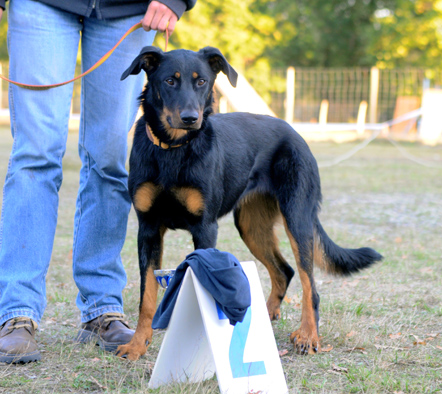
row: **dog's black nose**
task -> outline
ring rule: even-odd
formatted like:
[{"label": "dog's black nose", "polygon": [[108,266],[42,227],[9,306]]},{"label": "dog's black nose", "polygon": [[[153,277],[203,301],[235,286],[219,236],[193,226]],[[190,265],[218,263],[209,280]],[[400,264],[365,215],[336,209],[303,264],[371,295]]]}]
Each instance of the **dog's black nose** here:
[{"label": "dog's black nose", "polygon": [[198,119],[198,112],[196,111],[184,111],[180,113],[181,120],[182,120],[184,124],[188,125],[192,125],[196,123]]}]

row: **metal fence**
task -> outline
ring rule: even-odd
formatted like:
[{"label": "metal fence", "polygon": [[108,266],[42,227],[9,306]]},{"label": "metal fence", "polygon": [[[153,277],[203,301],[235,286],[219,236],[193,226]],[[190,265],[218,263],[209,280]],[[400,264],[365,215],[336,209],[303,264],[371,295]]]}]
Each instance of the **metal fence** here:
[{"label": "metal fence", "polygon": [[[294,122],[318,122],[321,104],[326,99],[328,104],[328,112],[327,121],[343,123],[356,121],[360,104],[363,100],[369,104],[369,121],[373,123],[383,122],[393,118],[399,114],[419,108],[424,88],[437,87],[442,87],[442,70],[427,70],[418,68],[402,69],[380,70],[376,68],[334,68],[330,69],[318,68],[297,68],[291,71],[295,74],[293,84],[288,84],[285,92],[271,92],[271,108],[280,117],[285,118],[289,109],[292,114]],[[281,77],[290,70],[273,70],[274,76]],[[294,108],[287,108],[290,104]],[[289,95],[293,100],[288,100]]]},{"label": "metal fence", "polygon": [[[270,106],[277,116],[287,119],[288,112],[293,122],[318,122],[322,102],[326,99],[328,105],[327,122],[347,123],[356,121],[360,104],[363,100],[368,103],[367,121],[373,123],[383,122],[419,107],[424,89],[432,87],[442,88],[442,69],[432,70],[417,68],[380,70],[376,68],[297,68],[290,71],[294,73],[288,80],[285,91],[272,91]],[[81,81],[75,81],[72,105],[72,113],[78,114],[80,110],[80,99]],[[0,80],[0,109],[8,109],[8,84]],[[274,69],[271,77],[281,82],[287,78],[289,69]],[[8,64],[4,63],[0,65],[2,75],[8,75]],[[82,72],[78,65],[76,75]],[[285,83],[278,83],[279,88]]]}]

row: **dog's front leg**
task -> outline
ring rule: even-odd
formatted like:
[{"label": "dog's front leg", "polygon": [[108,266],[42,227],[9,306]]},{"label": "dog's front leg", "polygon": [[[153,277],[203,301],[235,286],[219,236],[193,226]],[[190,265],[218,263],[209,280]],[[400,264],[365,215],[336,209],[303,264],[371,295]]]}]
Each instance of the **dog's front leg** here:
[{"label": "dog's front leg", "polygon": [[132,339],[128,344],[119,346],[117,350],[117,355],[121,357],[125,356],[130,360],[134,361],[146,353],[147,349],[151,342],[153,333],[152,322],[156,309],[156,304],[158,288],[158,284],[154,275],[154,270],[161,268],[161,262],[163,247],[163,239],[166,228],[160,227],[154,231],[150,228],[140,221],[138,236],[138,250],[141,281],[140,290],[140,296],[139,317],[137,327],[134,335]]},{"label": "dog's front leg", "polygon": [[218,225],[216,221],[209,223],[203,222],[197,225],[193,226],[190,230],[192,236],[195,249],[202,249],[215,248],[216,246],[218,230]]}]

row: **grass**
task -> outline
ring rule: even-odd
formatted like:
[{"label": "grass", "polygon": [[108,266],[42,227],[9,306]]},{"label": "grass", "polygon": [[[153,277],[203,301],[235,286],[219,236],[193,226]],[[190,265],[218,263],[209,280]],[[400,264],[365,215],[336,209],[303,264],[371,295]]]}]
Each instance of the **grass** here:
[{"label": "grass", "polygon": [[[398,150],[386,141],[376,141],[337,166],[321,168],[322,185],[324,198],[321,222],[331,238],[341,245],[350,247],[367,246],[375,248],[385,256],[384,261],[359,274],[345,278],[335,277],[316,271],[317,286],[321,297],[320,314],[320,331],[323,346],[330,350],[315,356],[302,357],[293,353],[287,334],[298,328],[301,314],[300,301],[302,294],[298,277],[293,280],[283,303],[281,320],[272,323],[279,350],[289,350],[281,359],[290,393],[436,393],[442,391],[442,242],[442,146],[430,147],[407,143],[401,144],[410,154],[430,162],[434,167],[424,167],[403,157]],[[48,305],[37,336],[43,356],[41,362],[24,365],[0,365],[0,393],[142,393],[219,393],[216,379],[198,384],[181,384],[154,390],[146,388],[164,333],[156,332],[149,353],[138,362],[127,363],[90,345],[75,345],[72,340],[79,326],[79,315],[75,305],[76,288],[72,278],[72,256],[71,252],[73,219],[80,164],[77,156],[76,135],[70,134],[64,162],[64,181],[60,193],[60,209],[53,256],[47,279]],[[128,285],[124,291],[125,311],[131,325],[136,326],[139,290],[136,238],[137,226],[135,215],[131,212],[126,243],[122,253],[128,276]],[[173,269],[192,249],[191,237],[184,231],[168,232],[165,244],[164,267]],[[220,221],[218,249],[230,251],[243,261],[254,260],[236,233],[231,215]],[[351,149],[356,143],[335,144],[326,142],[309,144],[319,163],[324,163]],[[4,179],[11,142],[7,129],[0,129],[0,177]],[[289,242],[280,228],[281,251],[294,264]],[[258,267],[265,295],[269,293],[269,276],[259,263]]]}]

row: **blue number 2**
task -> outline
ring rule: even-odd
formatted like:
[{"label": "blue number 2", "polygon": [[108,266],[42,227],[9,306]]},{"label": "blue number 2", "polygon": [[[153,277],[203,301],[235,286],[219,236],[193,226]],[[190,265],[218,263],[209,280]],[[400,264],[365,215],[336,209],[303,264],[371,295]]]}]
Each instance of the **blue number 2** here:
[{"label": "blue number 2", "polygon": [[[266,370],[265,365],[263,361],[250,362],[246,363],[243,362],[245,346],[251,322],[251,308],[249,307],[244,318],[243,322],[235,324],[229,349],[229,359],[233,378],[236,378],[259,375],[266,375]],[[218,304],[217,305],[218,316],[220,320],[227,319],[227,316],[223,313]]]}]

